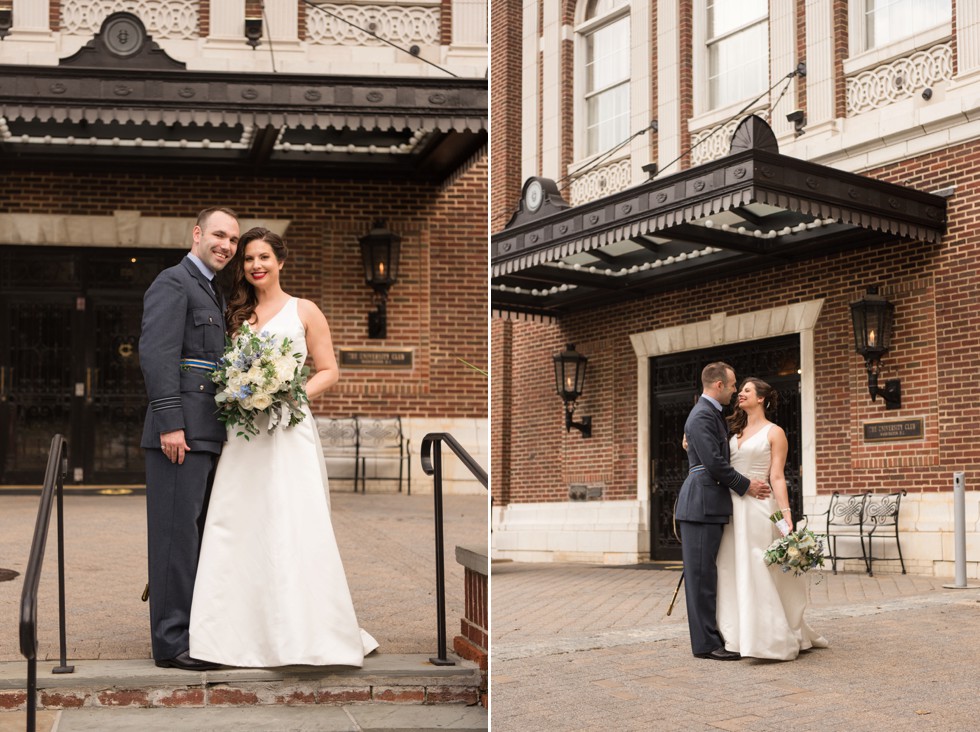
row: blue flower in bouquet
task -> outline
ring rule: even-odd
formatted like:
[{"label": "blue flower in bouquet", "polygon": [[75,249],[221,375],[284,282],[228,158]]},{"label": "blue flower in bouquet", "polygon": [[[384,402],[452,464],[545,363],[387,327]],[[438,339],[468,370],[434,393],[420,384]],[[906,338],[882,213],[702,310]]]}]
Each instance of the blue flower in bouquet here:
[{"label": "blue flower in bouquet", "polygon": [[218,387],[215,397],[219,419],[228,426],[238,425],[243,429],[236,434],[248,440],[249,436],[260,434],[255,420],[259,413],[269,417],[268,429],[270,433],[278,426],[292,427],[304,419],[303,405],[309,403],[304,386],[311,370],[303,364],[300,353],[290,353],[291,343],[288,338],[278,339],[267,331],[255,334],[246,322],[233,337],[228,339],[225,352],[212,376]]}]

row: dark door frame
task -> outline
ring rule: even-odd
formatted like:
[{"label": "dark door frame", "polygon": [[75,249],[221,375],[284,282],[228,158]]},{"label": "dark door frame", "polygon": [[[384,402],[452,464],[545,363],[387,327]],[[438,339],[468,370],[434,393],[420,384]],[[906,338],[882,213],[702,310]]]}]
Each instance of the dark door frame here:
[{"label": "dark door frame", "polygon": [[[63,419],[56,419],[47,442],[55,431],[63,431],[69,442],[68,482],[94,484],[139,483],[143,481],[142,455],[138,447],[145,401],[141,374],[131,368],[138,365],[139,321],[127,324],[126,344],[96,344],[96,317],[101,306],[124,305],[141,313],[144,290],[160,270],[181,260],[185,250],[1,246],[0,261],[5,271],[0,278],[0,367],[4,384],[0,396],[0,484],[38,484],[42,481],[47,448],[39,439],[29,450],[40,453],[21,460],[22,465],[13,465],[15,442],[23,426],[18,417],[16,378],[11,379],[11,362],[14,337],[10,316],[17,303],[60,303],[64,310],[68,341],[61,346],[70,356],[45,365],[48,377],[38,377],[37,388],[50,389],[53,382],[59,409],[69,412]],[[99,439],[110,440],[105,420],[119,418],[120,410],[126,413],[127,432],[123,445],[116,439],[107,452],[125,453],[118,465],[100,464],[95,455]],[[133,362],[127,364],[128,384],[121,392],[110,394],[98,392],[99,376],[107,378],[110,362],[120,354],[120,345]]]},{"label": "dark door frame", "polygon": [[779,410],[774,420],[784,428],[790,441],[786,470],[786,477],[795,516],[802,516],[802,455],[801,333],[793,333],[774,337],[652,357],[650,361],[650,454],[653,467],[649,486],[651,560],[680,560],[680,546],[673,530],[673,503],[688,470],[687,456],[680,446],[686,414],[701,393],[700,372],[708,362],[720,360],[732,365],[739,379],[749,376],[758,376],[772,385],[781,395]]}]

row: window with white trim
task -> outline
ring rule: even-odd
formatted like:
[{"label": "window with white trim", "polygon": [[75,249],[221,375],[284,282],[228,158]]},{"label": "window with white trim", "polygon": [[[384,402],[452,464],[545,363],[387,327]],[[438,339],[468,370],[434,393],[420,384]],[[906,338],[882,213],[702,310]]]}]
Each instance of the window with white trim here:
[{"label": "window with white trim", "polygon": [[864,0],[864,51],[881,47],[910,36],[922,30],[951,21],[951,0]]},{"label": "window with white trim", "polygon": [[584,15],[584,20],[577,30],[583,40],[580,46],[584,53],[584,130],[582,152],[587,157],[606,151],[629,137],[630,97],[630,27],[629,4],[628,0],[588,0]]},{"label": "window with white trim", "polygon": [[756,96],[768,88],[769,71],[768,0],[707,0],[707,34],[709,107],[714,109]]}]

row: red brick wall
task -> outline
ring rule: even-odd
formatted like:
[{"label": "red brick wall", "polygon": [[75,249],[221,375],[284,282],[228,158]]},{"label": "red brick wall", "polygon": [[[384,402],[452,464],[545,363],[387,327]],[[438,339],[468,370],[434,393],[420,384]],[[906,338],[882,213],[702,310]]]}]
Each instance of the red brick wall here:
[{"label": "red brick wall", "polygon": [[440,44],[444,46],[449,46],[452,42],[452,0],[441,0],[440,7]]},{"label": "red brick wall", "polygon": [[521,125],[522,109],[521,48],[522,14],[521,4],[516,2],[494,3],[490,20],[493,51],[490,58],[491,88],[490,116],[492,133],[490,143],[494,183],[491,187],[491,231],[499,230],[506,224],[519,197],[522,183],[521,174],[522,134]]},{"label": "red brick wall", "polygon": [[834,75],[835,93],[835,117],[842,118],[846,116],[846,83],[843,71],[843,61],[849,57],[849,37],[847,0],[835,0],[833,7]]},{"label": "red brick wall", "polygon": [[[806,61],[806,17],[805,10],[806,0],[797,0],[796,5],[796,34],[797,57],[798,61]],[[806,112],[806,88],[805,79],[797,78],[796,93],[796,108]]]},{"label": "red brick wall", "polygon": [[694,114],[693,41],[693,0],[679,0],[679,58],[680,77],[679,81],[681,130],[680,148],[683,152],[678,168],[673,168],[668,172],[675,173],[679,169],[690,167],[691,161],[690,155],[691,137],[687,122]]},{"label": "red brick wall", "polygon": [[487,707],[489,645],[488,576],[466,567],[464,575],[465,589],[465,613],[460,622],[460,634],[453,639],[453,649],[460,657],[475,662],[481,670],[481,679],[480,699],[482,706]]},{"label": "red brick wall", "polygon": [[[508,447],[510,466],[506,498],[512,502],[567,500],[567,485],[573,482],[605,482],[604,499],[635,498],[636,454],[636,359],[628,335],[634,333],[704,320],[717,311],[733,315],[822,298],[825,302],[815,329],[817,490],[948,491],[951,471],[967,469],[980,461],[976,429],[980,417],[975,380],[980,328],[980,256],[976,233],[980,218],[980,140],[867,174],[925,191],[956,185],[956,192],[949,203],[950,228],[942,245],[899,241],[818,258],[562,318],[557,326],[533,323],[493,324],[494,358],[502,348],[505,329],[512,342],[509,394],[499,394],[503,382],[494,380],[494,401],[510,399],[510,434],[494,435],[495,445]],[[902,379],[902,409],[886,412],[881,401],[871,403],[863,361],[854,351],[849,306],[873,283],[896,305],[893,350],[884,358],[881,379]],[[551,357],[567,341],[590,358],[585,390],[576,415],[593,415],[593,438],[563,430],[561,402],[554,390]],[[869,419],[923,417],[926,437],[922,442],[865,444],[861,424]],[[502,463],[495,453],[494,470]]]},{"label": "red brick wall", "polygon": [[[156,176],[148,174],[54,173],[5,173],[0,193],[0,210],[11,213],[107,216],[116,210],[139,210],[146,216],[193,217],[207,205],[230,205],[244,218],[290,219],[286,237],[290,252],[282,277],[287,292],[316,301],[328,316],[335,347],[414,348],[415,369],[408,371],[343,370],[340,383],[312,406],[317,413],[482,418],[487,416],[487,379],[458,362],[458,357],[485,369],[487,365],[486,198],[487,158],[479,156],[455,181],[443,188],[404,181],[374,181],[291,179],[270,180],[231,176],[216,178],[204,175]],[[367,338],[367,315],[374,307],[371,290],[364,283],[358,238],[367,232],[376,217],[385,217],[389,228],[403,237],[400,271],[388,301],[388,338],[382,341]]]}]

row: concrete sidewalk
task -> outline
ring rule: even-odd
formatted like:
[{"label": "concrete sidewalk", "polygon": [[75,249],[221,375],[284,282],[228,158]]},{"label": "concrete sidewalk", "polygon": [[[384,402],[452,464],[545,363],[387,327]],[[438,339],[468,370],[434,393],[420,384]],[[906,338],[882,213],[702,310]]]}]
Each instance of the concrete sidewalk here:
[{"label": "concrete sidewalk", "polygon": [[771,662],[748,659],[726,663],[696,659],[691,655],[683,590],[670,618],[665,613],[680,575],[674,564],[615,567],[589,565],[493,563],[491,571],[492,602],[491,717],[494,732],[517,730],[745,730],[758,731],[973,730],[980,727],[980,590],[948,590],[941,587],[951,579],[881,573],[886,567],[876,568],[876,577],[855,573],[811,577],[810,623],[830,641],[830,648],[808,651],[793,662]]},{"label": "concrete sidewalk", "polygon": [[[333,523],[360,624],[380,642],[380,654],[435,653],[437,643],[433,511],[432,495],[331,493]],[[139,599],[146,581],[145,498],[139,495],[121,496],[65,495],[66,573],[68,659],[150,659],[148,605]],[[21,660],[18,637],[19,605],[39,497],[0,494],[0,566],[21,573],[12,581],[0,582],[0,661]],[[456,544],[485,544],[487,535],[487,497],[450,495],[444,497],[447,636],[450,651],[464,610],[463,568],[454,560]],[[55,659],[59,652],[57,609],[57,564],[55,523],[53,515],[39,597],[39,659]]]}]

